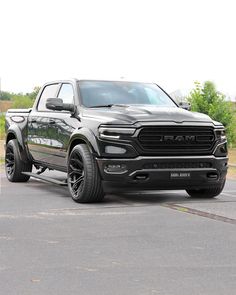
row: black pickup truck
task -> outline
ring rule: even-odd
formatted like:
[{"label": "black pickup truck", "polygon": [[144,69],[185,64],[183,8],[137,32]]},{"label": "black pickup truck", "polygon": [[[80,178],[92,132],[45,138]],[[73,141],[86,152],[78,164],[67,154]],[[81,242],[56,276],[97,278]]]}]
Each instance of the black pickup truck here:
[{"label": "black pickup truck", "polygon": [[[184,189],[192,197],[210,198],[219,195],[224,187],[227,170],[227,142],[223,125],[214,121],[206,115],[192,112],[181,108],[156,84],[148,83],[117,81],[73,80],[53,81],[45,84],[40,91],[32,109],[26,109],[8,110],[6,117],[6,155],[5,160],[6,174],[9,181],[14,182],[27,182],[31,176],[55,183],[68,186],[72,198],[77,202],[92,202],[102,200],[105,192],[154,190],[165,189]],[[47,168],[66,172],[65,181],[61,181],[41,175]]]}]

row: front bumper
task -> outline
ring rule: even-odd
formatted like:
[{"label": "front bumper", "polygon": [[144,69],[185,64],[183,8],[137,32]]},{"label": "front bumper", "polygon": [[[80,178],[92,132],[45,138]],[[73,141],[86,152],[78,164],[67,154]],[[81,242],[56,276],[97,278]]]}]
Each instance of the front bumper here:
[{"label": "front bumper", "polygon": [[[103,182],[103,185],[106,192],[123,191],[157,190],[186,189],[199,189],[213,187],[224,182],[227,173],[228,165],[228,157],[216,157],[212,155],[210,156],[194,156],[188,157],[184,156],[174,157],[148,157],[142,156],[132,159],[114,159],[96,158],[97,162]],[[121,171],[110,172],[106,167],[118,167],[122,167]]]}]

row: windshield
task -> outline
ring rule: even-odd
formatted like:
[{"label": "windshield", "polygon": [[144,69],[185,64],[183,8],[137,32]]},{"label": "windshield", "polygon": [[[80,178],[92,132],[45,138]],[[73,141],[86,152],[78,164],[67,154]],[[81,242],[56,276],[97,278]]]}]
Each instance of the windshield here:
[{"label": "windshield", "polygon": [[82,100],[82,104],[87,107],[111,106],[114,104],[118,104],[122,105],[126,104],[131,105],[154,105],[158,107],[176,107],[176,104],[171,100],[169,96],[164,93],[157,85],[149,83],[127,82],[96,81],[80,81],[79,84],[80,92]]}]

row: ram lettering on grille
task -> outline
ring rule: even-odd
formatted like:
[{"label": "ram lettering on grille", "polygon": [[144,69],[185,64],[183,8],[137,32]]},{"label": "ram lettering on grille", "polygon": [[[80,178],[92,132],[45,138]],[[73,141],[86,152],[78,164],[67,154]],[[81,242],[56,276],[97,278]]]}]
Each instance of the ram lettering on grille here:
[{"label": "ram lettering on grille", "polygon": [[179,135],[179,136],[168,135],[166,136],[162,136],[160,140],[161,141],[182,141],[180,142],[187,141],[194,141],[196,140],[196,136],[186,135],[188,136],[183,136]]}]

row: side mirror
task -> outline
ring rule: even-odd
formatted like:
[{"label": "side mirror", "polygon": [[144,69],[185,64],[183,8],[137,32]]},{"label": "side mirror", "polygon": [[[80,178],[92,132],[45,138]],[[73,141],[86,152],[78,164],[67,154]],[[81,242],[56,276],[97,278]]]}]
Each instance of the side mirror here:
[{"label": "side mirror", "polygon": [[75,107],[74,104],[64,104],[62,99],[58,98],[48,98],[46,102],[46,108],[51,109],[49,110],[62,111],[66,111],[73,112],[75,111]]},{"label": "side mirror", "polygon": [[191,104],[187,102],[180,102],[179,105],[180,108],[190,111],[191,109]]}]

